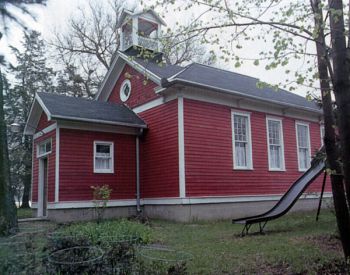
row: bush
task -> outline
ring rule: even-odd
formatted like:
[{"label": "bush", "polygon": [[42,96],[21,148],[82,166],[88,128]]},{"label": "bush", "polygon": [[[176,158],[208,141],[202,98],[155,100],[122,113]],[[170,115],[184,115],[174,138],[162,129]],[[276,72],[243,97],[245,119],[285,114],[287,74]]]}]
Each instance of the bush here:
[{"label": "bush", "polygon": [[128,240],[128,241],[132,240],[136,243],[143,244],[148,244],[151,240],[151,230],[148,226],[138,223],[126,220],[127,219],[116,220],[104,221],[98,224],[94,222],[77,223],[65,227],[57,231],[58,234],[69,236],[79,236],[87,238],[91,243],[93,245],[101,245],[102,247],[109,244],[114,241]]}]

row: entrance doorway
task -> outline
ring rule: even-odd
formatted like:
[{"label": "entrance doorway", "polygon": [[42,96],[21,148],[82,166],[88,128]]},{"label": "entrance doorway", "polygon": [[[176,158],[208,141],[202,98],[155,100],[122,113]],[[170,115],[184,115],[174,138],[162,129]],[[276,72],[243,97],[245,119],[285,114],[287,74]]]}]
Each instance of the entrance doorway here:
[{"label": "entrance doorway", "polygon": [[38,209],[37,216],[40,217],[46,217],[47,215],[47,201],[48,171],[48,161],[46,157],[39,159],[39,173],[38,194]]}]

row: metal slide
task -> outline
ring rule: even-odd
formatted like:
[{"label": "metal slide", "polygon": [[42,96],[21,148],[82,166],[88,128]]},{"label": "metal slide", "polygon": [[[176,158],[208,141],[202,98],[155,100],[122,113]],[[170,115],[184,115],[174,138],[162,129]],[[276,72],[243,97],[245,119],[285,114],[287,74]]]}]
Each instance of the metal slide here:
[{"label": "metal slide", "polygon": [[325,165],[324,161],[314,161],[309,169],[299,178],[293,183],[289,189],[281,198],[273,208],[263,214],[242,218],[232,220],[232,224],[233,223],[245,224],[241,234],[242,236],[247,235],[252,224],[259,223],[260,233],[262,233],[265,226],[268,221],[279,218],[288,212],[306,189],[321,172],[325,169]]}]

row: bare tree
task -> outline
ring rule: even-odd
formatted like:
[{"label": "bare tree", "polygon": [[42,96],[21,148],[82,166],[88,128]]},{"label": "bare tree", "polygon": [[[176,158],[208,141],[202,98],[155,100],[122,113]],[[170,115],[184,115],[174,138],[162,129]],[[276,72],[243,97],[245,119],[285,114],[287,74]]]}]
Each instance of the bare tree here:
[{"label": "bare tree", "polygon": [[[88,9],[79,8],[78,14],[68,20],[68,30],[64,34],[56,32],[53,41],[50,42],[57,54],[57,59],[65,68],[66,78],[75,79],[83,92],[74,95],[76,96],[81,94],[88,97],[93,97],[111,64],[113,58],[120,45],[120,37],[117,25],[121,11],[124,8],[123,1],[116,0],[105,3],[90,1],[88,5]],[[162,40],[165,62],[179,65],[191,61],[196,61],[201,63],[212,64],[215,60],[211,54],[200,42],[198,38],[194,37],[172,37],[168,35]],[[128,9],[133,10],[137,7],[127,7]],[[186,43],[177,43],[181,40],[182,41],[186,40]],[[61,86],[60,90],[64,90]]]}]

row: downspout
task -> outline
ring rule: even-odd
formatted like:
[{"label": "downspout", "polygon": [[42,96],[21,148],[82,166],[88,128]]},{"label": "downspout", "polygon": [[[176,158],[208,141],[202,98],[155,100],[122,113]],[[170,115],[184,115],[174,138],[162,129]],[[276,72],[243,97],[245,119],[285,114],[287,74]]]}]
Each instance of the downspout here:
[{"label": "downspout", "polygon": [[136,137],[136,206],[138,215],[140,212],[141,214],[140,199],[140,157],[139,142],[139,138],[142,134],[143,133],[143,129],[140,129],[140,131],[138,135]]}]

